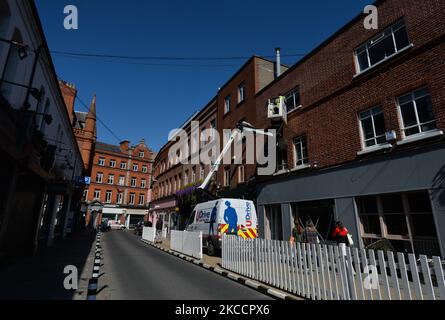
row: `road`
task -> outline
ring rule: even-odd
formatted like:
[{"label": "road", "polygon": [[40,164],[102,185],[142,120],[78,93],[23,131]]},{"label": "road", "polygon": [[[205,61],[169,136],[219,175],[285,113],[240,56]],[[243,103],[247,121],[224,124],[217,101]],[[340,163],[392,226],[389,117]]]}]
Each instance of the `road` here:
[{"label": "road", "polygon": [[102,238],[103,256],[103,265],[101,269],[102,275],[100,279],[98,299],[125,300],[268,300],[272,298],[231,280],[145,244],[141,242],[140,238],[127,231],[111,231],[104,234]]}]

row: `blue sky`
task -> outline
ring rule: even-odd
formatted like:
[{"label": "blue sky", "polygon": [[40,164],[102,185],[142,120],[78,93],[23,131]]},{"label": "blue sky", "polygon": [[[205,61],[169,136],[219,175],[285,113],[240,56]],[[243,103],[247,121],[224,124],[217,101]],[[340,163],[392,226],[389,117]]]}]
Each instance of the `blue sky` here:
[{"label": "blue sky", "polygon": [[[36,0],[50,50],[83,53],[129,56],[185,57],[248,57],[252,55],[273,56],[275,47],[282,47],[282,55],[309,52],[363,10],[365,6],[374,1],[352,0],[333,1],[329,0],[294,1],[255,1],[165,0],[161,1],[133,0],[121,1],[93,0]],[[97,95],[98,117],[121,139],[127,139],[135,143],[143,137],[155,152],[167,141],[168,133],[182,124],[192,113],[205,105],[245,60],[191,61],[152,61],[116,60],[100,58],[69,57],[53,54],[53,58],[59,77],[78,86],[80,98],[89,104],[93,94]],[[77,6],[79,13],[79,30],[68,30],[63,27],[64,7],[71,4]],[[117,139],[98,123],[98,140],[118,144]],[[282,62],[292,65],[299,57],[284,57]],[[84,110],[78,102],[75,109]]]}]

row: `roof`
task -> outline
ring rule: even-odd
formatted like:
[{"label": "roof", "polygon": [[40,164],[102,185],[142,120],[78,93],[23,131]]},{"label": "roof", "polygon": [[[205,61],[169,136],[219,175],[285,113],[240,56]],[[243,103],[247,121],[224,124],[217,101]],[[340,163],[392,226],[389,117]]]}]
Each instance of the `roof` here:
[{"label": "roof", "polygon": [[121,153],[121,151],[120,146],[113,145],[101,142],[96,142],[95,148],[97,149],[95,150],[100,150],[107,151],[115,153]]}]

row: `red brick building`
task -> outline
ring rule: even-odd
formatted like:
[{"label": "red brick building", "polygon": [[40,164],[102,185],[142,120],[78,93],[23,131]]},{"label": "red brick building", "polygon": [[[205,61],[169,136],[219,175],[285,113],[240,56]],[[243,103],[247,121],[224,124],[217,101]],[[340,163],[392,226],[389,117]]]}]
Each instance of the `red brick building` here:
[{"label": "red brick building", "polygon": [[[96,142],[91,177],[91,184],[85,192],[84,198],[87,199],[89,210],[87,216],[87,224],[95,224],[103,218],[119,221],[128,228],[133,226],[139,221],[147,217],[149,205],[151,198],[152,167],[155,155],[146,145],[143,139],[136,145],[130,145],[129,141],[122,141],[119,146],[100,142]],[[101,209],[96,210],[97,206]]]},{"label": "red brick building", "polygon": [[443,136],[445,125],[445,70],[444,66],[445,46],[444,1],[408,1],[389,0],[376,2],[380,21],[378,30],[366,30],[363,23],[365,16],[361,14],[329,38],[257,95],[257,122],[266,127],[270,125],[266,118],[265,108],[267,100],[278,95],[288,95],[291,101],[288,105],[288,124],[284,129],[284,143],[287,147],[287,164],[278,176],[264,177],[259,186],[257,202],[262,236],[274,239],[289,239],[294,220],[304,223],[308,217],[317,222],[323,237],[328,236],[335,220],[341,219],[354,236],[356,243],[362,248],[378,241],[386,241],[398,251],[445,255],[445,241],[444,170],[445,148]]},{"label": "red brick building", "polygon": [[[192,163],[191,159],[194,154],[190,154],[188,158],[189,164],[183,164],[183,157],[179,152],[173,160],[169,158],[170,148],[174,145],[173,141],[168,143],[161,149],[156,157],[154,167],[153,199],[150,209],[152,222],[160,218],[163,222],[164,226],[168,230],[173,227],[183,224],[188,217],[184,214],[181,217],[180,212],[186,213],[190,210],[191,202],[182,201],[196,186],[200,185],[210,171],[210,165],[201,163]],[[216,129],[217,123],[217,117],[216,98],[200,111],[194,114],[182,127],[190,138],[192,121],[198,121],[200,133],[207,129]],[[208,188],[215,193],[217,185],[213,179]],[[175,211],[177,207],[181,210],[179,212]],[[184,195],[182,199],[178,194]],[[213,156],[210,151],[209,156]]]}]

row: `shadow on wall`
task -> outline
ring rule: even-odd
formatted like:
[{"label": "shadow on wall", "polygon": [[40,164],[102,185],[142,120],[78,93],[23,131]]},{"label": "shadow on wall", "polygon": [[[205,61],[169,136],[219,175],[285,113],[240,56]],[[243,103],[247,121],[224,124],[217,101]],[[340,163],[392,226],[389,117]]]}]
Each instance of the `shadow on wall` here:
[{"label": "shadow on wall", "polygon": [[445,207],[445,165],[441,167],[441,168],[438,172],[434,178],[432,186],[434,199],[439,203],[441,207]]}]

